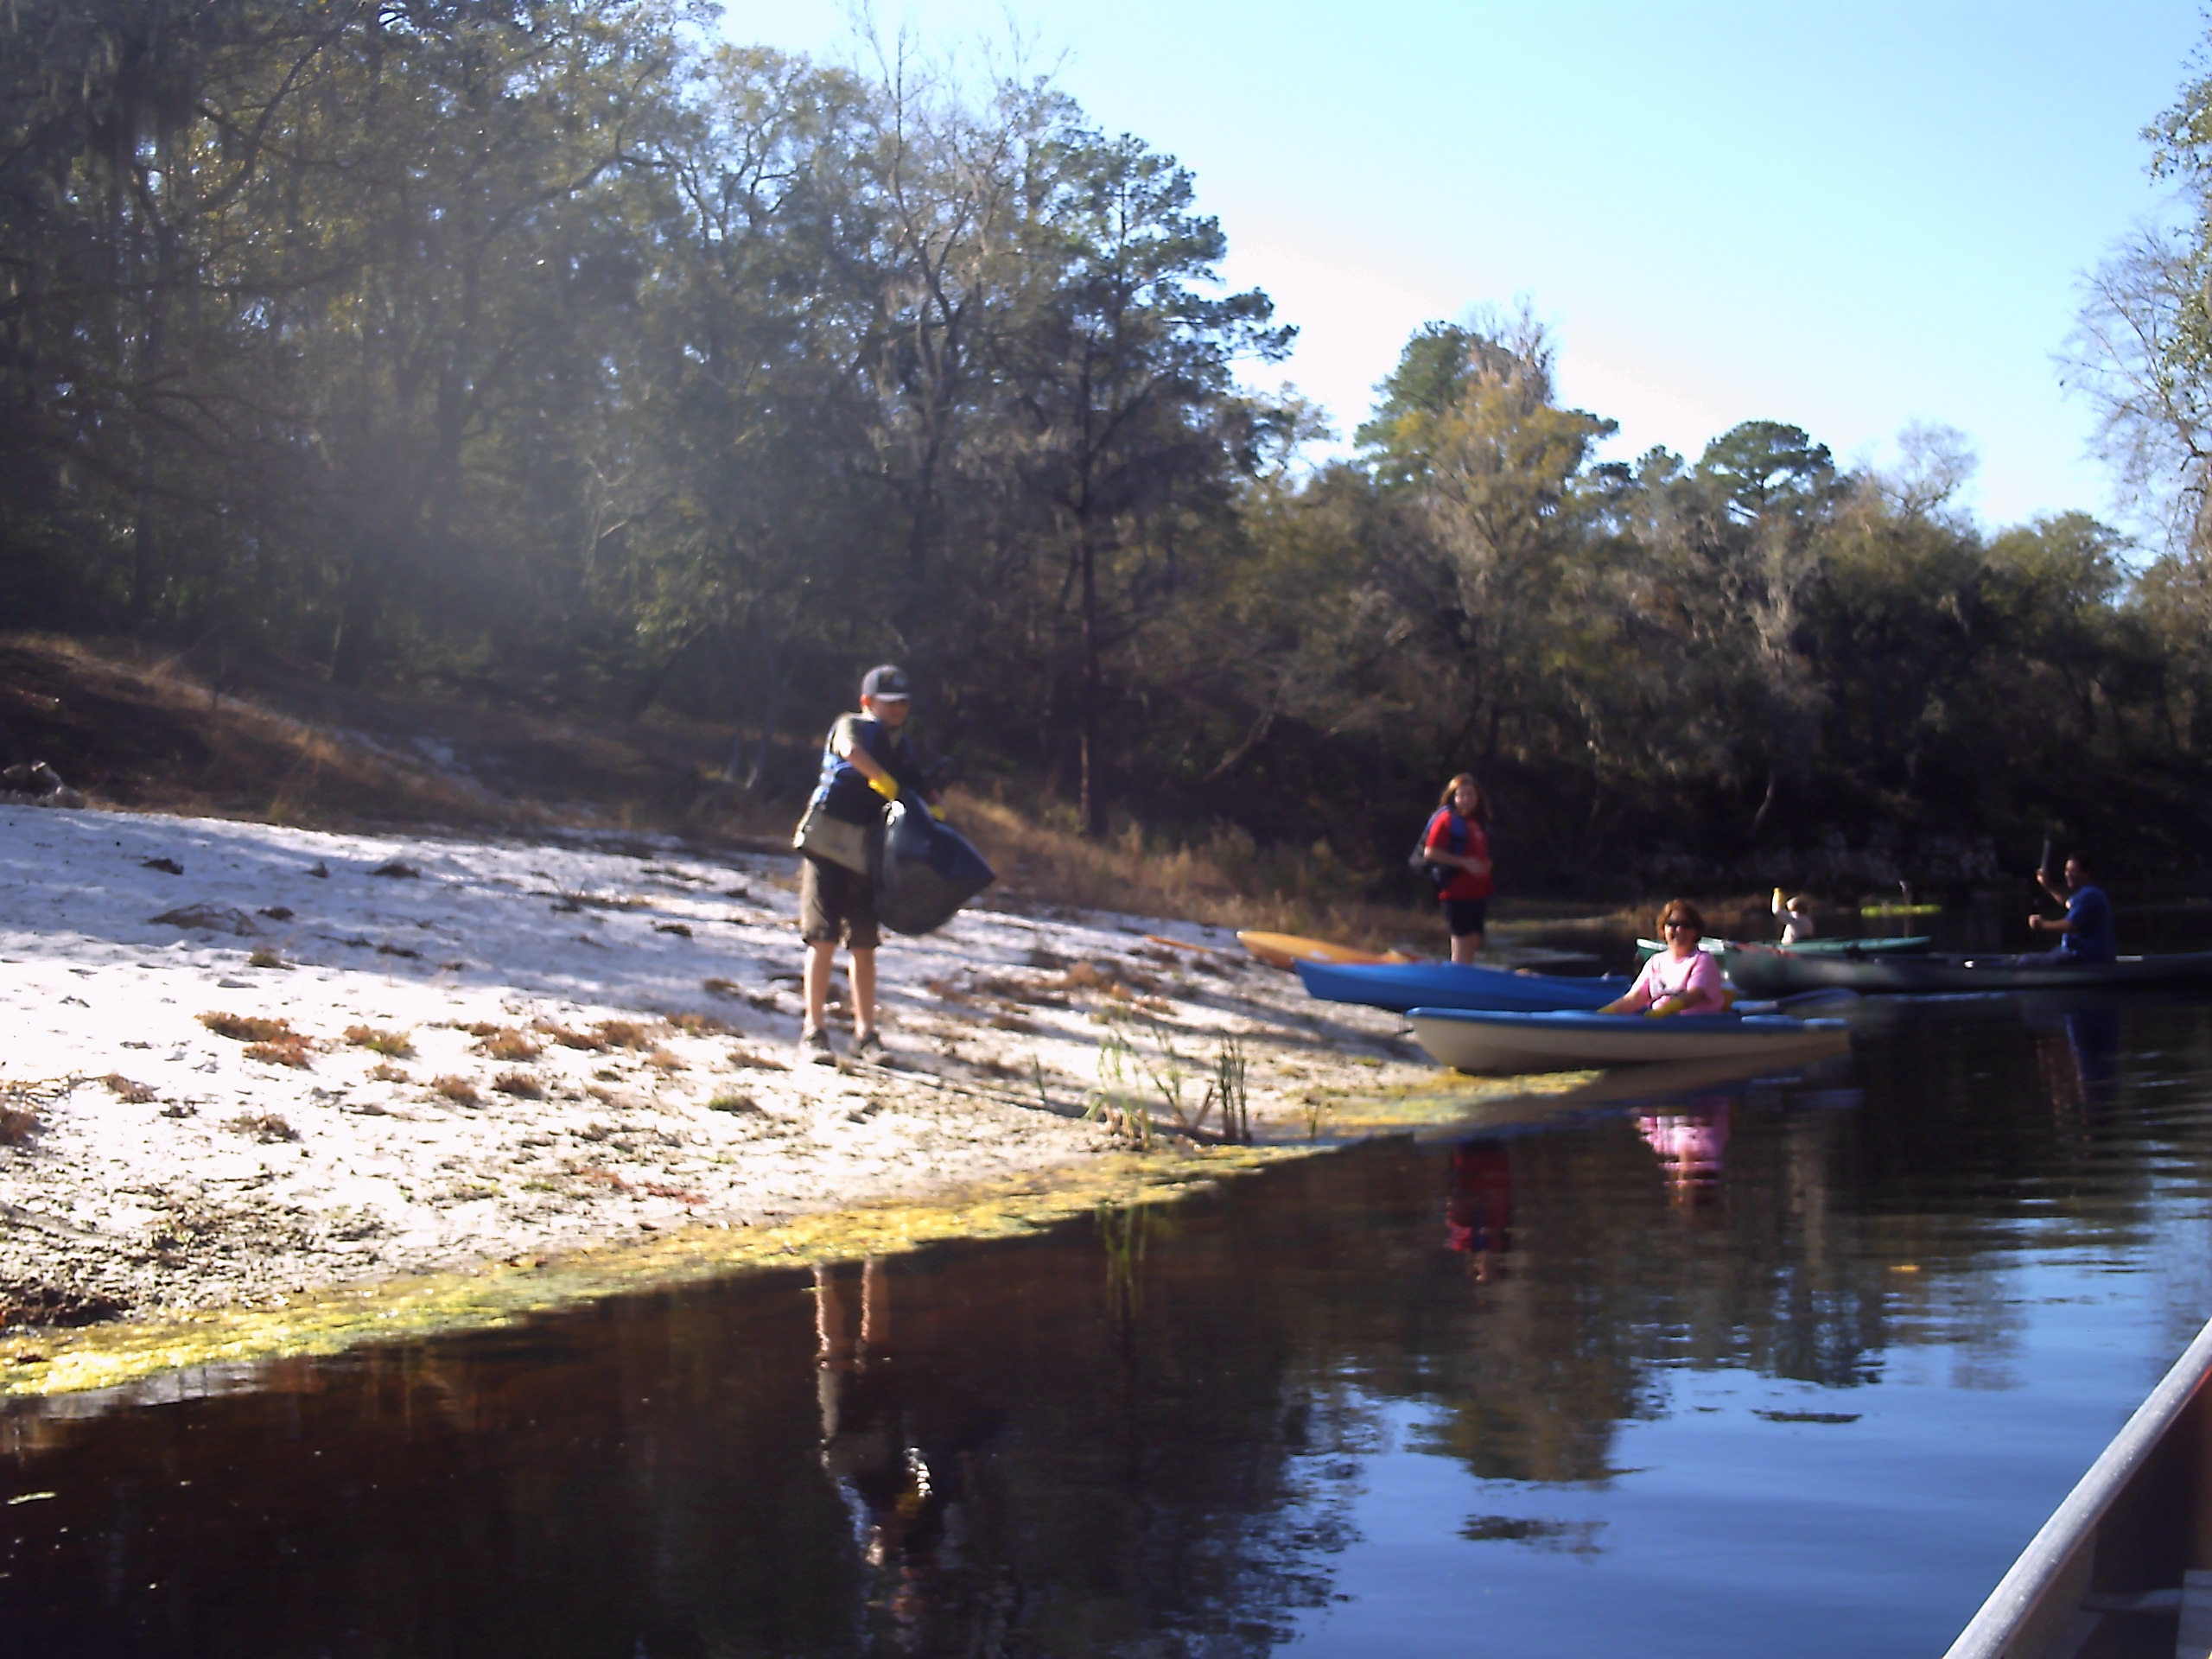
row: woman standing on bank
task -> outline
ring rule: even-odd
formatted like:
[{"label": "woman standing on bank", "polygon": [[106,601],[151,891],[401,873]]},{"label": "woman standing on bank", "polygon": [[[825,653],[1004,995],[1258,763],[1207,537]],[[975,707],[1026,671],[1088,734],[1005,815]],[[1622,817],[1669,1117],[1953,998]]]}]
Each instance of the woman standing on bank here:
[{"label": "woman standing on bank", "polygon": [[1451,938],[1451,961],[1471,963],[1484,949],[1487,901],[1494,888],[1487,832],[1491,815],[1487,799],[1473,775],[1462,772],[1448,782],[1422,838],[1422,852],[1438,890]]}]

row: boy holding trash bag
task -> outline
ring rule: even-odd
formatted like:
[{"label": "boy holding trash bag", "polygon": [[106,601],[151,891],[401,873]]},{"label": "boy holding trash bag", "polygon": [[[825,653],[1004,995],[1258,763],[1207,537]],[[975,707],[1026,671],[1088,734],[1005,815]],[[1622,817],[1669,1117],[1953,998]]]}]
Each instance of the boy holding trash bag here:
[{"label": "boy holding trash bag", "polygon": [[840,716],[825,741],[820,779],[793,841],[802,855],[799,923],[807,950],[804,976],[804,1018],[798,1052],[801,1062],[831,1065],[836,1061],[824,1026],[829,979],[836,947],[842,941],[849,950],[855,1059],[880,1061],[885,1051],[876,1029],[875,954],[880,937],[875,909],[872,859],[887,804],[909,795],[927,798],[923,770],[912,743],[901,730],[912,711],[909,680],[899,667],[887,664],[869,670],[861,684],[861,712]]}]

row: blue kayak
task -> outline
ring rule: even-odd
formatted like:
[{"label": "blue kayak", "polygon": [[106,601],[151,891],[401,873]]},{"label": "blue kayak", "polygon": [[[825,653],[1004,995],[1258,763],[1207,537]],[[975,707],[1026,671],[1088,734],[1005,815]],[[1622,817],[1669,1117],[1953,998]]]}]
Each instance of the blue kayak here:
[{"label": "blue kayak", "polygon": [[1446,963],[1346,964],[1300,960],[1295,966],[1308,993],[1318,999],[1365,1005],[1402,1014],[1416,1007],[1511,1012],[1595,1009],[1626,994],[1631,982],[1625,976],[1564,976],[1514,973],[1496,968]]}]

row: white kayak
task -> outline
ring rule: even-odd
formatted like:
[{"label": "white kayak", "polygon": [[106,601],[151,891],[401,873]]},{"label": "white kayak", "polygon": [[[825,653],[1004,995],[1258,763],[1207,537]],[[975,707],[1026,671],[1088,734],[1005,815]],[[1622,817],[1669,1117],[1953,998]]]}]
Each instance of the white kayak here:
[{"label": "white kayak", "polygon": [[1842,1020],[1734,1014],[1673,1016],[1661,1019],[1573,1011],[1513,1013],[1416,1007],[1406,1014],[1421,1046],[1440,1064],[1466,1072],[1526,1073],[1626,1064],[1774,1057],[1796,1059],[1841,1050],[1848,1046],[1848,1027]]}]

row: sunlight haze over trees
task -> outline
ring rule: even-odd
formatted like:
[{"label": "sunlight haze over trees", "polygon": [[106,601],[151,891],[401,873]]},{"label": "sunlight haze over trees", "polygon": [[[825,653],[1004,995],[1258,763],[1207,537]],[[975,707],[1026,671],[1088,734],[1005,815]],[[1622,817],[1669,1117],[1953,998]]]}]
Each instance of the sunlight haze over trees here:
[{"label": "sunlight haze over trees", "polygon": [[[2140,870],[2196,870],[2212,782],[2212,585],[2206,582],[2209,97],[2164,17],[2021,13],[2003,40],[1877,8],[1833,39],[1792,18],[1751,50],[1696,17],[1655,35],[1440,22],[1430,51],[1283,15],[1240,64],[1206,54],[1214,23],[1133,34],[1158,67],[1102,86],[1014,48],[896,34],[802,53],[683,0],[27,0],[1,17],[0,611],[13,625],[160,641],[338,685],[721,722],[732,748],[701,797],[790,803],[861,668],[897,658],[917,675],[925,745],[1070,834],[1301,850],[1303,865],[1413,896],[1402,852],[1441,777],[1471,766],[1497,798],[1499,857],[1523,892],[1765,882],[1980,884],[2021,867],[2047,833],[2083,836]],[[1286,274],[1405,266],[1359,327],[1388,348],[1321,412],[1301,355],[1344,311],[1286,304],[1268,264],[1300,223]],[[1292,63],[1264,137],[1211,168],[1228,90]],[[1257,254],[1220,207],[1264,173]],[[1656,100],[1699,109],[1704,126],[1637,124]],[[1935,99],[1900,135],[1867,114]],[[2071,53],[2082,97],[2042,104]],[[2072,465],[2096,430],[2115,471]],[[1526,239],[1540,198],[1557,245]]]}]

